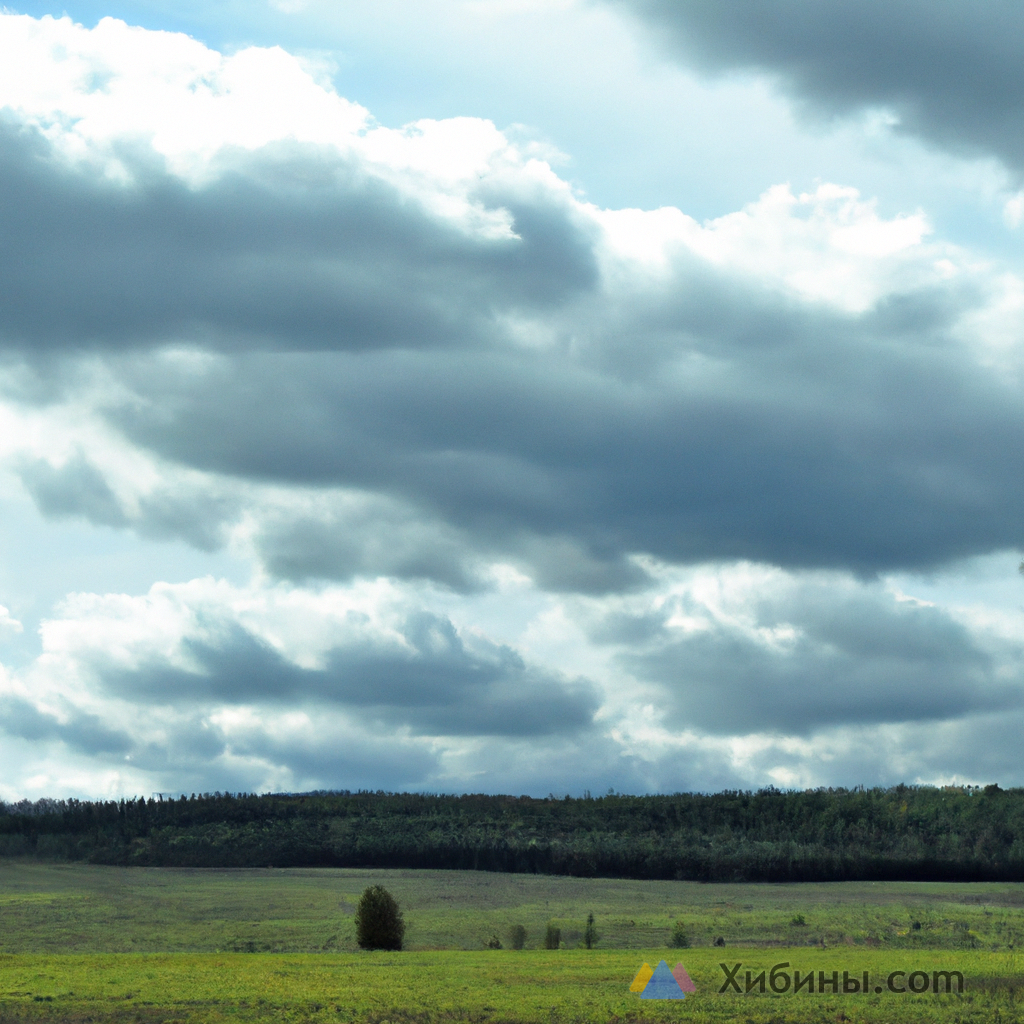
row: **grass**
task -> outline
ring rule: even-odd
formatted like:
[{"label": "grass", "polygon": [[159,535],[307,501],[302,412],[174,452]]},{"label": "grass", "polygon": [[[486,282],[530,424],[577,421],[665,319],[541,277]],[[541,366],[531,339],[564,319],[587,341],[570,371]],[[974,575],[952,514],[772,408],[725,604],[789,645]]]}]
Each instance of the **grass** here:
[{"label": "grass", "polygon": [[[788,951],[783,959],[804,970],[871,971],[878,978],[895,969],[961,969],[968,983],[964,995],[828,995],[718,994],[723,978],[718,950],[690,950],[682,957],[698,989],[684,1004],[643,1001],[626,990],[642,959],[655,962],[667,954],[658,949],[645,951],[469,952],[439,951],[392,954],[191,954],[9,955],[0,957],[0,1016],[4,1020],[75,1021],[178,1020],[196,1024],[221,1024],[225,1021],[410,1022],[581,1022],[690,1020],[707,1021],[789,1022],[850,1020],[911,1022],[1020,1020],[1018,964],[996,954],[973,951],[956,955],[862,950],[853,955],[817,950]],[[779,961],[763,951],[751,951],[742,961],[755,974]]]},{"label": "grass", "polygon": [[402,906],[409,949],[482,949],[493,934],[505,941],[515,923],[527,928],[527,949],[541,946],[546,922],[555,920],[568,947],[581,941],[587,912],[594,912],[603,948],[644,949],[667,946],[674,922],[681,919],[694,946],[709,946],[720,935],[731,946],[875,946],[896,949],[1007,949],[1024,947],[1024,885],[1001,883],[850,883],[774,885],[615,880],[445,871],[295,869],[236,870],[124,868],[0,861],[0,952],[315,952],[356,950],[353,913],[363,888],[378,881],[386,885]]},{"label": "grass", "polygon": [[[1024,926],[1024,885],[855,883],[811,885],[721,885],[431,871],[126,869],[0,861],[0,1022],[170,1022],[327,1021],[387,1024],[588,1024],[678,1019],[783,1024],[825,1021],[929,1022],[1024,1021],[1024,987],[1016,953]],[[756,973],[784,960],[803,972],[844,970],[882,980],[891,970],[961,970],[967,981],[963,995],[719,993],[722,961]],[[360,892],[374,882],[384,883],[400,902],[408,924],[409,950],[398,954],[355,952],[353,911]],[[684,962],[699,990],[682,1004],[642,1001],[626,990],[641,962]],[[506,943],[515,923],[528,929],[526,951],[484,949],[493,934]],[[577,948],[588,912],[594,912],[602,941],[592,952]],[[539,951],[548,919],[560,925],[567,950]],[[682,920],[693,948],[667,949],[675,920]]]}]

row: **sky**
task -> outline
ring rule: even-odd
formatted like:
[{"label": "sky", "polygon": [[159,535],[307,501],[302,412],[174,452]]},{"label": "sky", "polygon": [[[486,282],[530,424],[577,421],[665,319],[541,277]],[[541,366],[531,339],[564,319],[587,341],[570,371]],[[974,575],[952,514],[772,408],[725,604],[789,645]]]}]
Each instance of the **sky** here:
[{"label": "sky", "polygon": [[0,9],[0,799],[333,789],[567,794],[910,784],[1024,784],[1019,738],[1024,728],[1024,344],[1024,8],[1005,0],[974,5],[948,0],[784,0],[756,7],[662,0],[38,0]]}]

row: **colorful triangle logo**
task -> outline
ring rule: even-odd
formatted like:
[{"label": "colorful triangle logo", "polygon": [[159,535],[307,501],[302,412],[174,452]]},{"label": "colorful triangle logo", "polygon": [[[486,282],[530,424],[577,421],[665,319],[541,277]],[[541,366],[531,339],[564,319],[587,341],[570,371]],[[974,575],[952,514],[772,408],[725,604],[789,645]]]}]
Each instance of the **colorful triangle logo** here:
[{"label": "colorful triangle logo", "polygon": [[682,964],[678,964],[673,972],[665,961],[661,960],[653,971],[648,964],[644,963],[630,987],[630,991],[639,991],[641,999],[656,999],[660,1000],[685,999],[687,991],[695,992],[695,986]]}]

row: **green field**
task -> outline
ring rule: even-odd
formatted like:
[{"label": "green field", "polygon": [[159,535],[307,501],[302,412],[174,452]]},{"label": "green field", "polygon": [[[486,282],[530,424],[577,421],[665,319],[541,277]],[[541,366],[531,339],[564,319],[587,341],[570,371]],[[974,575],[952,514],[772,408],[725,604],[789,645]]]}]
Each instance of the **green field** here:
[{"label": "green field", "polygon": [[[0,866],[0,1021],[220,1021],[499,1022],[588,1022],[679,1019],[714,1021],[1024,1021],[1017,951],[1024,928],[1024,886],[1011,884],[851,883],[797,885],[703,884],[432,871],[127,869],[4,861]],[[744,964],[739,979],[787,961],[794,971],[871,973],[872,986],[894,970],[961,970],[966,982],[961,995],[760,993],[718,993],[724,978],[721,963]],[[352,913],[362,889],[380,881],[400,900],[408,925],[408,950],[397,954],[358,952]],[[642,1001],[626,990],[641,961],[684,962],[699,990],[682,1004]],[[506,943],[510,927],[521,922],[529,933],[525,951],[485,949],[492,935]],[[597,950],[577,949],[587,913],[593,911],[601,937]],[[537,949],[549,919],[560,925],[566,949]],[[671,926],[676,919],[685,922],[692,948],[667,949]]]}]

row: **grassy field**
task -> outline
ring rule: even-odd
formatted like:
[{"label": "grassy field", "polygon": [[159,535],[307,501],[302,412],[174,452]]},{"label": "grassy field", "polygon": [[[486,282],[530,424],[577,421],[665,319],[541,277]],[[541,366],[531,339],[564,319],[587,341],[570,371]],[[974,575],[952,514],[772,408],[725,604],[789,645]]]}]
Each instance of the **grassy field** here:
[{"label": "grassy field", "polygon": [[[0,1021],[184,1021],[349,1021],[369,1024],[647,1021],[676,1020],[775,1022],[847,1021],[1024,1021],[1018,938],[1024,930],[1024,885],[863,883],[808,885],[731,885],[424,871],[126,869],[0,862]],[[869,994],[718,993],[725,977],[719,963],[744,964],[739,979],[784,961],[801,971],[872,973]],[[398,954],[356,952],[352,911],[362,889],[380,881],[398,898],[408,923],[409,950]],[[626,990],[641,961],[684,962],[699,990],[682,1004],[642,1001]],[[874,993],[873,987],[893,970],[961,970],[966,991],[959,995]],[[484,949],[492,935],[507,943],[508,929],[520,922],[529,931],[526,951]],[[567,948],[552,952],[536,949],[549,919],[560,925]],[[576,949],[588,911],[594,912],[601,937],[597,950]],[[671,925],[684,920],[694,946],[679,950],[667,948]]]},{"label": "grassy field", "polygon": [[[769,1022],[854,1021],[930,1022],[937,1021],[1017,1021],[1019,1017],[1015,959],[974,951],[952,957],[935,953],[895,955],[874,949],[838,957],[830,951],[802,950],[786,954],[791,965],[807,970],[869,972],[880,978],[889,971],[959,967],[968,981],[964,995],[831,995],[717,994],[723,977],[716,950],[684,950],[682,957],[698,989],[683,1003],[641,1001],[626,989],[641,960],[666,956],[665,950],[640,951],[478,952],[437,951],[394,954],[205,954],[19,955],[0,957],[0,1016],[4,1020],[77,1021],[181,1021],[220,1024],[225,1021],[408,1022],[580,1022],[696,1020]],[[779,961],[761,951],[752,951],[741,960],[756,973]]]},{"label": "grassy field", "polygon": [[594,912],[605,950],[666,947],[674,921],[683,920],[695,946],[709,946],[719,936],[730,946],[876,946],[897,949],[974,949],[996,951],[1024,946],[1024,885],[1000,883],[836,883],[789,885],[639,881],[442,871],[295,869],[238,870],[126,868],[0,861],[0,952],[315,952],[356,950],[353,911],[364,887],[382,881],[397,898],[406,916],[408,949],[482,949],[493,934],[505,942],[510,926],[521,922],[528,930],[527,948],[539,946],[548,920],[556,921],[568,947],[579,943],[587,913]]}]

